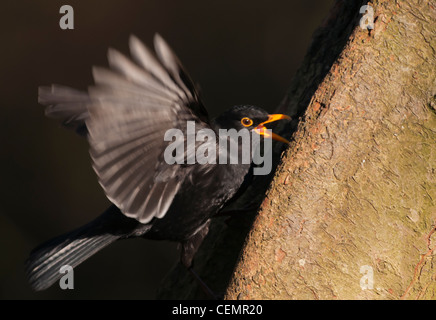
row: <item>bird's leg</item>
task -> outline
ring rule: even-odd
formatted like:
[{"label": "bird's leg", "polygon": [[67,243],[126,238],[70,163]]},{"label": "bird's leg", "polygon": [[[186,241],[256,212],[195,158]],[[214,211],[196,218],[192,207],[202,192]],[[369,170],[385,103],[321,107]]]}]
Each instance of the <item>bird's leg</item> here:
[{"label": "bird's leg", "polygon": [[188,239],[181,243],[181,262],[188,270],[192,266],[192,262],[195,255],[207,234],[209,230],[210,220],[208,220],[197,232]]},{"label": "bird's leg", "polygon": [[193,259],[201,244],[208,233],[209,229],[210,220],[205,223],[205,225],[190,238],[186,241],[181,244],[181,262],[187,269],[196,280],[204,292],[208,297],[215,300],[219,299],[214,293],[206,284],[201,278],[193,269]]}]

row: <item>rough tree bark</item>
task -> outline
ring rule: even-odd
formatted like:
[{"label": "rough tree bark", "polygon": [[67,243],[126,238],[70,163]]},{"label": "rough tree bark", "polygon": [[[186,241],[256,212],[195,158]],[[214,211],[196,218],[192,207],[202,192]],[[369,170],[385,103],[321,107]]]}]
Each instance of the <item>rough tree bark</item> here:
[{"label": "rough tree bark", "polygon": [[[214,290],[224,291],[227,299],[436,299],[436,44],[435,40],[436,10],[434,1],[405,0],[344,1],[338,0],[324,24],[319,29],[280,109],[296,119],[291,128],[284,128],[294,141],[284,153],[271,184],[268,179],[260,180],[250,191],[248,198],[256,197],[262,202],[258,214],[238,218],[227,227],[221,222],[216,223],[196,259],[196,268]],[[195,284],[179,266],[164,283],[159,298],[192,298],[200,296]],[[374,29],[370,31],[359,28],[360,6],[370,4],[374,10]],[[265,197],[263,191],[270,185]]]}]

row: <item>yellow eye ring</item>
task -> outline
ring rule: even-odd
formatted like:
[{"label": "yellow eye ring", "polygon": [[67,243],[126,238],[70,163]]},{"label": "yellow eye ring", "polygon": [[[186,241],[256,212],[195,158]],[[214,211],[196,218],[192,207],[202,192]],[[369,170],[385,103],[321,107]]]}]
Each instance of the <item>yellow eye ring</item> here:
[{"label": "yellow eye ring", "polygon": [[250,118],[246,117],[245,117],[241,119],[241,122],[244,127],[248,127],[252,125],[253,123],[253,122]]}]

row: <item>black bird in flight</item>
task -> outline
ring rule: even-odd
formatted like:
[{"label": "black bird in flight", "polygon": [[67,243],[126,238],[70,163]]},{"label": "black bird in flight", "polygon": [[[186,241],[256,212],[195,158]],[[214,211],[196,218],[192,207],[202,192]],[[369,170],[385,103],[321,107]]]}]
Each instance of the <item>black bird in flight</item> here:
[{"label": "black bird in flight", "polygon": [[[164,140],[165,131],[175,128],[186,132],[187,121],[195,121],[195,130],[210,129],[217,133],[219,129],[248,129],[265,137],[287,142],[284,138],[274,134],[265,134],[265,124],[281,119],[290,119],[284,115],[270,115],[262,109],[252,106],[235,106],[211,121],[201,101],[195,86],[179,60],[161,37],[156,34],[154,41],[156,56],[133,35],[129,43],[132,60],[112,48],[108,52],[110,69],[93,67],[93,75],[95,84],[85,92],[57,85],[39,88],[39,102],[47,106],[46,115],[60,120],[65,127],[71,128],[88,139],[93,167],[106,196],[113,204],[101,215],[89,223],[73,231],[50,240],[34,249],[26,263],[26,270],[29,281],[34,290],[45,290],[61,277],[60,268],[64,265],[75,267],[103,248],[117,240],[138,237],[179,242],[181,246],[181,263],[189,269],[192,265],[193,257],[208,232],[210,221],[237,193],[250,170],[250,163],[226,164],[194,164],[180,163],[168,164],[164,159],[164,151],[170,142]],[[219,157],[220,151],[217,141],[212,141]],[[243,146],[240,142],[238,146],[240,153]]]}]

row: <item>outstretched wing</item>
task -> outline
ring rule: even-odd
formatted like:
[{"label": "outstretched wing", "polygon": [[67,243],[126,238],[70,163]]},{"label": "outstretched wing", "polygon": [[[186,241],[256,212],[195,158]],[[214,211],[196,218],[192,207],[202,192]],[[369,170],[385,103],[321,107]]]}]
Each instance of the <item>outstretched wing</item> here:
[{"label": "outstretched wing", "polygon": [[[163,161],[163,152],[170,142],[164,141],[165,132],[173,128],[185,130],[187,120],[196,121],[196,130],[210,127],[208,114],[201,102],[194,85],[173,52],[160,36],[156,35],[154,41],[157,57],[134,36],[130,37],[130,50],[133,61],[117,51],[109,49],[108,56],[110,69],[96,67],[92,70],[96,86],[89,88],[89,96],[60,87],[54,87],[50,90],[42,88],[43,100],[51,104],[47,113],[52,116],[61,118],[64,124],[73,123],[75,127],[86,125],[93,167],[107,196],[126,216],[134,218],[143,223],[147,223],[154,217],[164,217],[190,167],[175,164],[169,165]],[[62,94],[59,90],[70,93],[66,102],[59,98]],[[71,112],[75,101],[77,104],[77,113]],[[85,123],[79,124],[83,118]]]},{"label": "outstretched wing", "polygon": [[38,102],[43,105],[47,106],[45,113],[47,117],[58,119],[64,127],[75,130],[80,135],[86,136],[87,132],[85,121],[89,116],[88,111],[88,107],[91,103],[88,93],[64,86],[57,85],[53,85],[49,87],[39,87],[38,94]]}]

